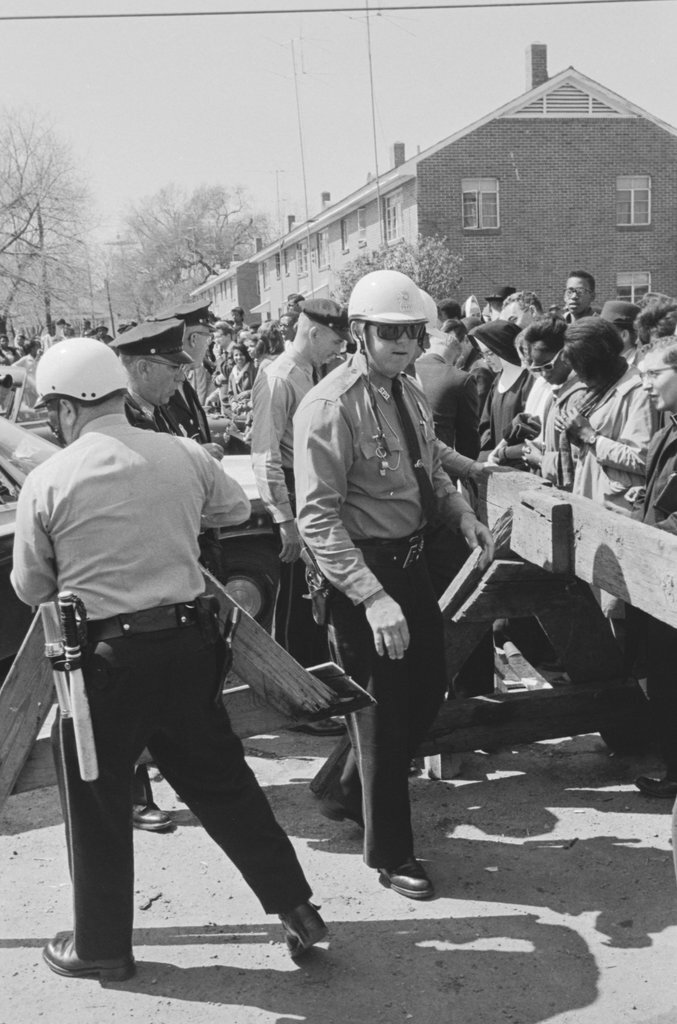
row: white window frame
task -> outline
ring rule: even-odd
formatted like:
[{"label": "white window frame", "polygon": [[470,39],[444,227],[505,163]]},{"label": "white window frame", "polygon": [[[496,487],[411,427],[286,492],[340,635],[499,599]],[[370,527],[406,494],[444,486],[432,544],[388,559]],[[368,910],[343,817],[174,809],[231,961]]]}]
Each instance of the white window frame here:
[{"label": "white window frame", "polygon": [[[652,200],[651,177],[647,175],[625,175],[616,177],[616,225],[620,227],[645,227],[651,225],[652,207]],[[622,219],[624,215],[621,211],[621,203],[627,204],[627,197],[628,193],[630,205],[629,219]],[[626,198],[622,199],[623,194]]]},{"label": "white window frame", "polygon": [[386,244],[394,244],[400,241],[403,237],[403,202],[402,191],[399,190],[383,198],[383,213],[384,233]]},{"label": "white window frame", "polygon": [[276,253],[274,258],[275,264],[275,276],[276,280],[280,281],[282,274],[282,255],[279,251],[278,253]]},{"label": "white window frame", "polygon": [[637,272],[618,272],[616,275],[616,284],[617,298],[634,303],[644,295],[651,291],[651,273],[647,271]]},{"label": "white window frame", "polygon": [[348,217],[340,219],[340,231],[341,249],[343,253],[349,250],[349,234]]},{"label": "white window frame", "polygon": [[270,271],[269,262],[265,259],[261,264],[261,287],[262,291],[269,290],[270,286]]},{"label": "white window frame", "polygon": [[317,263],[319,269],[325,269],[329,267],[329,229],[321,229],[317,234]]},{"label": "white window frame", "polygon": [[296,246],[297,270],[297,277],[307,276],[309,272],[309,254],[308,241],[305,239],[298,242]]},{"label": "white window frame", "polygon": [[[500,226],[500,212],[499,179],[491,177],[461,179],[461,216],[463,230],[498,230]],[[490,199],[495,196],[495,209]]]},{"label": "white window frame", "polygon": [[292,257],[292,253],[290,248],[284,248],[283,251],[283,259],[284,273],[286,277],[290,276],[290,268]]},{"label": "white window frame", "polygon": [[365,205],[357,209],[357,232],[359,240],[366,240],[367,226],[367,209]]}]

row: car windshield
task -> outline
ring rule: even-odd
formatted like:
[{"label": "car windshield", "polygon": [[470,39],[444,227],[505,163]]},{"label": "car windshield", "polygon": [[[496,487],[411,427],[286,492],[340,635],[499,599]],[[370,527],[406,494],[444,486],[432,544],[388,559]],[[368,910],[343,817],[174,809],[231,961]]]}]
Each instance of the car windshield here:
[{"label": "car windshield", "polygon": [[39,436],[0,418],[0,472],[3,484],[16,495],[29,472],[59,450],[57,446]]}]

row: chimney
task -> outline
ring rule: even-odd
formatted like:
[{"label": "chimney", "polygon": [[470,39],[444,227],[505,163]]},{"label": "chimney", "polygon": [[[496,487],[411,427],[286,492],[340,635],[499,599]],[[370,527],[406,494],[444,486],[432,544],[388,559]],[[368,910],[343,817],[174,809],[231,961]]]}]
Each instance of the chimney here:
[{"label": "chimney", "polygon": [[392,148],[392,167],[400,167],[405,161],[405,144],[401,142],[394,142]]},{"label": "chimney", "polygon": [[527,91],[534,89],[548,81],[547,60],[547,45],[539,43],[533,43],[526,49],[526,87]]},{"label": "chimney", "polygon": [[294,226],[296,219],[295,215],[289,215],[287,216],[288,228],[288,232],[291,232]]},{"label": "chimney", "polygon": [[325,209],[331,202],[331,195],[329,191],[325,191],[321,193],[321,199],[322,209]]},{"label": "chimney", "polygon": [[258,252],[262,250],[263,246],[263,241],[261,237],[256,237],[255,240],[255,251]]}]

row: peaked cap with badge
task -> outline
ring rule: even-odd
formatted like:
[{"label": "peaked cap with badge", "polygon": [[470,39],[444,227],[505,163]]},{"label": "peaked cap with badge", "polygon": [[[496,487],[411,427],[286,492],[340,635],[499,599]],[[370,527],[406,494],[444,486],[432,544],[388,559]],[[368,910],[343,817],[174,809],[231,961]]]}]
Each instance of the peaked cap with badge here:
[{"label": "peaked cap with badge", "polygon": [[191,357],[182,349],[184,329],[184,321],[180,319],[165,319],[167,320],[145,322],[125,332],[110,343],[110,347],[121,353],[158,357],[177,365],[192,363]]}]

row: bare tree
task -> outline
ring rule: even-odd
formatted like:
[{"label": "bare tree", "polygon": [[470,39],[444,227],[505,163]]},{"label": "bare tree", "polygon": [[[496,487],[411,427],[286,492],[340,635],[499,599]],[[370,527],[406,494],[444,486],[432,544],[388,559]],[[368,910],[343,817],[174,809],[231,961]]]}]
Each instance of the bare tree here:
[{"label": "bare tree", "polygon": [[111,285],[116,305],[124,304],[141,314],[148,304],[152,307],[183,297],[236,259],[244,259],[254,252],[256,237],[268,242],[270,230],[266,216],[254,211],[243,188],[228,189],[220,185],[202,186],[189,195],[176,185],[171,184],[133,206],[125,218],[124,237],[117,254],[112,260]]},{"label": "bare tree", "polygon": [[9,318],[18,319],[34,329],[44,324],[51,328],[52,312],[57,306],[70,312],[76,299],[87,286],[87,252],[82,239],[88,207],[87,190],[77,176],[69,149],[54,133],[51,128],[33,114],[6,112],[0,116],[0,317],[3,328]]}]

